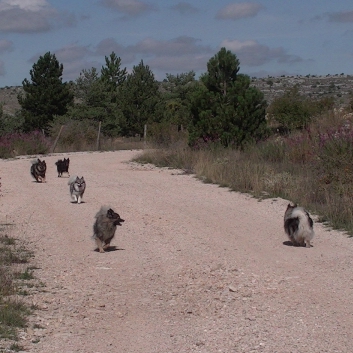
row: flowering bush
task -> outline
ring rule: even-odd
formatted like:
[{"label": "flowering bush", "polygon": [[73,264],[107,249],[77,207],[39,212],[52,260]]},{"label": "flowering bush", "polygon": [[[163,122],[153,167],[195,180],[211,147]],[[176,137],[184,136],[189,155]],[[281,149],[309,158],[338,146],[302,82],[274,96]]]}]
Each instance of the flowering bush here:
[{"label": "flowering bush", "polygon": [[348,123],[336,129],[330,130],[325,133],[321,133],[319,136],[319,151],[318,155],[323,177],[326,184],[333,182],[337,182],[346,183],[353,182],[353,127]]},{"label": "flowering bush", "polygon": [[19,155],[44,154],[48,152],[50,147],[50,143],[49,139],[44,136],[40,131],[34,131],[29,133],[11,133],[0,136],[0,158],[8,158],[13,157]]}]

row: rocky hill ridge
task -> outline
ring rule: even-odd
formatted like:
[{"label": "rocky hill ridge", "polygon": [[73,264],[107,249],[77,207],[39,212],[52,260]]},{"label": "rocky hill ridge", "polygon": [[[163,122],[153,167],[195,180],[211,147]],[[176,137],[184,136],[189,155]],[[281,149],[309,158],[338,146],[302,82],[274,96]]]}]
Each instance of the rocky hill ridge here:
[{"label": "rocky hill ridge", "polygon": [[[280,97],[288,89],[298,84],[301,94],[311,97],[314,99],[328,97],[334,97],[335,101],[338,106],[342,106],[347,105],[349,101],[353,99],[353,75],[347,75],[341,74],[339,75],[335,75],[317,76],[313,75],[299,76],[284,76],[276,77],[270,76],[263,78],[259,78],[253,77],[251,80],[251,85],[258,88],[264,93],[265,97],[269,105],[276,97]],[[17,99],[17,95],[24,90],[21,86],[8,86],[0,88],[0,104],[3,104],[3,110],[5,114],[14,115],[16,111],[20,109],[20,106]]]}]

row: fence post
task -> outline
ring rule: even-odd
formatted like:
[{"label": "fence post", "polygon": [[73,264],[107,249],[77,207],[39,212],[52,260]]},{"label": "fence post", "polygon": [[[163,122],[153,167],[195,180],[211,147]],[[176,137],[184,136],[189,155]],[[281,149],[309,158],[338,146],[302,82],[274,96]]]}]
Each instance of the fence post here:
[{"label": "fence post", "polygon": [[97,138],[97,142],[96,149],[99,150],[100,146],[100,137],[101,125],[101,121],[99,121],[98,133]]},{"label": "fence post", "polygon": [[145,124],[144,127],[144,148],[146,148],[146,144],[147,140],[146,142],[147,138],[147,124]]},{"label": "fence post", "polygon": [[59,132],[57,137],[54,143],[52,148],[51,153],[54,153],[54,151],[58,142],[59,139],[62,131],[64,127],[64,125],[62,125]]}]

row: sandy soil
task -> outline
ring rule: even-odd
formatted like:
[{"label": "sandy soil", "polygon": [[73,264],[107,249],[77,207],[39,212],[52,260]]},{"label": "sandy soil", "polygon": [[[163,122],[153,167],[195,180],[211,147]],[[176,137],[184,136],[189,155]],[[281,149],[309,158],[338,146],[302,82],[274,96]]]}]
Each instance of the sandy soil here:
[{"label": "sandy soil", "polygon": [[[353,240],[338,232],[325,229],[321,224],[315,223],[316,236],[310,249],[290,246],[283,230],[283,215],[288,201],[280,199],[262,201],[209,184],[203,184],[192,176],[175,170],[161,169],[127,162],[139,152],[133,151],[60,154],[45,157],[48,167],[46,184],[35,183],[29,174],[30,158],[0,161],[2,192],[0,199],[1,216],[16,223],[15,236],[26,241],[35,252],[33,263],[39,267],[34,274],[46,286],[35,291],[26,299],[39,307],[31,318],[29,328],[21,333],[21,344],[27,352],[70,352],[95,353],[118,352],[130,353],[223,352],[261,352],[276,353],[353,352],[353,276]],[[103,254],[96,252],[92,236],[93,217],[102,205],[109,205],[125,219],[123,226],[118,228],[112,244],[117,248]],[[85,176],[87,187],[82,204],[71,203],[66,178],[57,178],[55,161],[65,156],[71,159],[70,173]]]}]

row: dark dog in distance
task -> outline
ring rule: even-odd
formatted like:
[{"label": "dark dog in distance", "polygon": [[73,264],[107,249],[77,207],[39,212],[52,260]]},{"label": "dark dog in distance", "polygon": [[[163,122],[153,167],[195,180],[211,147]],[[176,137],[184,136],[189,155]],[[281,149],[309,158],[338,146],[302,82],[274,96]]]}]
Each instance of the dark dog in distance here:
[{"label": "dark dog in distance", "polygon": [[34,179],[39,183],[45,182],[46,166],[46,162],[43,160],[42,162],[39,158],[35,160],[32,160],[31,162],[32,166],[31,164],[30,172]]},{"label": "dark dog in distance", "polygon": [[112,208],[108,207],[101,207],[100,211],[95,216],[96,220],[93,227],[93,238],[95,239],[98,249],[100,253],[104,253],[110,246],[110,242],[111,242],[115,235],[116,229],[117,226],[121,226],[124,221],[118,213],[114,212]]},{"label": "dark dog in distance", "polygon": [[69,170],[70,159],[68,158],[64,158],[64,160],[59,160],[55,163],[57,167],[58,177],[61,177],[63,173],[67,173],[68,175],[68,177],[70,177]]},{"label": "dark dog in distance", "polygon": [[284,217],[284,228],[285,232],[294,246],[305,246],[309,248],[311,247],[311,243],[310,243],[314,236],[313,221],[308,212],[304,208],[298,207],[295,203],[294,205],[288,204]]}]

